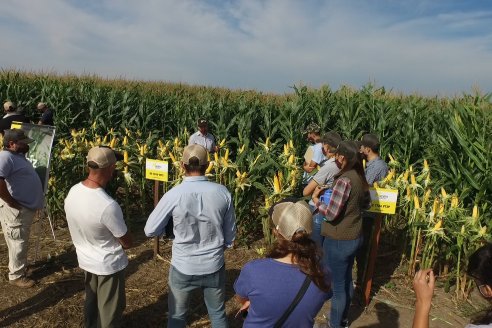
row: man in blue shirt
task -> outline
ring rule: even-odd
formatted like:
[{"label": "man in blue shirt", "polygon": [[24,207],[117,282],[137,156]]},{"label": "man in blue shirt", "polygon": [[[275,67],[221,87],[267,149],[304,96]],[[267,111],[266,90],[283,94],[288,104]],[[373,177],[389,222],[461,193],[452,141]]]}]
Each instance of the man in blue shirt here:
[{"label": "man in blue shirt", "polygon": [[213,182],[209,182],[205,176],[205,171],[208,165],[206,149],[199,145],[191,145],[184,148],[182,163],[185,173],[184,181],[164,195],[148,219],[144,231],[149,238],[162,235],[169,220],[173,219],[173,230],[175,237],[172,248],[172,256],[168,282],[169,286],[168,303],[169,310],[168,321],[168,328],[185,327],[187,310],[189,297],[194,289],[201,288],[204,294],[204,298],[213,327],[227,327],[225,308],[225,275],[224,250],[233,245],[236,231],[235,214],[231,195],[226,187]]},{"label": "man in blue shirt", "polygon": [[304,156],[305,160],[303,166],[304,173],[303,178],[303,186],[305,187],[316,173],[318,171],[318,167],[322,167],[327,159],[323,153],[321,139],[321,130],[319,126],[315,123],[310,123],[306,128],[304,132],[307,133],[307,139],[311,145],[308,148]]}]

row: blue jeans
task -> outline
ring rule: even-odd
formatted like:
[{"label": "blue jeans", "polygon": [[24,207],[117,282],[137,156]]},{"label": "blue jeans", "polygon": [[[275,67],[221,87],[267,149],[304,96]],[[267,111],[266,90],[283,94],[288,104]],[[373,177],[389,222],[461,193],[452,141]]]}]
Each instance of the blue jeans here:
[{"label": "blue jeans", "polygon": [[333,296],[331,301],[330,320],[331,327],[340,328],[342,321],[347,319],[350,305],[354,290],[352,278],[352,270],[356,253],[360,246],[362,245],[363,237],[353,240],[334,240],[326,236],[323,245],[325,262],[331,271],[332,275],[332,284]]},{"label": "blue jeans", "polygon": [[311,235],[311,237],[316,243],[319,247],[323,247],[323,244],[325,237],[321,235],[321,227],[324,220],[324,216],[318,213],[314,215],[313,216],[313,227]]},{"label": "blue jeans", "polygon": [[203,291],[204,299],[213,328],[228,328],[225,310],[225,266],[214,273],[203,275],[186,275],[180,272],[171,265],[169,273],[169,283],[168,305],[169,309],[168,320],[168,328],[178,328],[185,327],[186,323],[186,315],[188,308],[190,295],[194,289],[201,288]]}]

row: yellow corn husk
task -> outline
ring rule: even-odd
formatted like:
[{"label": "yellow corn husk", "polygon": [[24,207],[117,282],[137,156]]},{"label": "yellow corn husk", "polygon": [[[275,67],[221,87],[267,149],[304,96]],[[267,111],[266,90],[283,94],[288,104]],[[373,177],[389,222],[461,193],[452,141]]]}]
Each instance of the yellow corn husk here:
[{"label": "yellow corn husk", "polygon": [[427,189],[424,195],[423,202],[423,203],[427,203],[427,201],[428,201],[430,197],[431,191],[430,189]]},{"label": "yellow corn husk", "polygon": [[218,154],[217,152],[214,152],[214,159],[217,164],[219,163],[219,159]]},{"label": "yellow corn husk", "polygon": [[475,204],[472,211],[472,217],[474,220],[478,219],[479,213],[478,208],[479,207]]},{"label": "yellow corn husk", "polygon": [[207,152],[207,161],[210,162],[210,154],[211,153]]},{"label": "yellow corn husk", "polygon": [[237,178],[241,178],[241,173],[238,169],[236,172],[236,176]]},{"label": "yellow corn husk", "polygon": [[226,148],[225,155],[224,154],[224,159],[227,163],[228,160],[229,154],[229,148]]},{"label": "yellow corn husk", "polygon": [[457,195],[453,194],[451,202],[451,208],[455,208],[458,207],[459,200],[458,199]]},{"label": "yellow corn husk", "polygon": [[65,139],[64,141],[65,143],[66,148],[71,148],[71,145],[69,141]]},{"label": "yellow corn husk", "polygon": [[175,157],[172,152],[169,151],[169,156],[173,164],[174,162],[175,164],[176,160]]},{"label": "yellow corn husk", "polygon": [[283,172],[281,171],[279,171],[278,174],[279,185],[282,190],[283,179],[284,181],[283,176]]},{"label": "yellow corn husk", "polygon": [[416,181],[415,175],[412,173],[411,176],[411,182],[412,186],[415,186],[417,184]]},{"label": "yellow corn husk", "polygon": [[270,148],[270,143],[271,145],[270,141],[270,137],[267,137],[266,141],[265,142],[265,146],[268,148]]},{"label": "yellow corn husk", "polygon": [[266,196],[265,197],[265,208],[269,209],[271,207],[271,203],[270,199]]},{"label": "yellow corn husk", "polygon": [[411,194],[411,190],[409,186],[407,186],[406,189],[406,196],[408,200],[410,200]]},{"label": "yellow corn husk", "polygon": [[274,191],[275,193],[279,193],[281,189],[280,188],[280,184],[279,179],[277,175],[278,174],[275,174],[273,179],[274,185]]},{"label": "yellow corn husk", "polygon": [[430,181],[430,174],[428,174],[424,181],[424,185],[427,186],[429,185]]},{"label": "yellow corn husk", "polygon": [[288,162],[288,164],[294,164],[295,157],[292,153],[289,157]]},{"label": "yellow corn husk", "polygon": [[420,209],[420,204],[419,199],[417,195],[414,195],[414,205],[415,209]]},{"label": "yellow corn husk", "polygon": [[117,139],[116,137],[113,137],[110,142],[110,148],[114,149],[116,145]]},{"label": "yellow corn husk", "polygon": [[426,171],[430,170],[429,169],[428,163],[426,159],[424,159],[423,165],[423,169]]},{"label": "yellow corn husk", "polygon": [[373,187],[375,188],[379,188],[378,182],[377,181],[373,183]]},{"label": "yellow corn husk", "polygon": [[384,181],[387,182],[391,181],[394,178],[395,174],[395,170],[393,169],[391,169],[388,174],[385,178]]},{"label": "yellow corn husk", "polygon": [[223,147],[225,145],[226,139],[224,138],[220,141],[219,146],[219,147]]},{"label": "yellow corn husk", "polygon": [[123,153],[124,170],[124,173],[128,173],[128,165],[129,161],[128,156],[128,152],[125,150]]},{"label": "yellow corn husk", "polygon": [[406,184],[408,181],[409,171],[407,170],[406,170],[403,177],[403,180]]},{"label": "yellow corn husk", "polygon": [[91,126],[92,129],[96,129],[97,125],[97,122],[95,121],[94,120]]},{"label": "yellow corn husk", "polygon": [[245,144],[243,144],[240,148],[238,152],[238,154],[242,154],[244,152],[245,148]]},{"label": "yellow corn husk", "polygon": [[208,166],[205,173],[208,174],[211,172],[214,166],[214,162],[209,162]]},{"label": "yellow corn husk", "polygon": [[438,210],[439,202],[438,198],[436,197],[434,200],[432,211],[432,214],[433,212],[435,216],[436,215]]},{"label": "yellow corn husk", "polygon": [[481,237],[485,236],[487,230],[487,226],[483,226],[483,228],[482,226],[479,232],[479,237]]},{"label": "yellow corn husk", "polygon": [[462,225],[461,230],[461,235],[464,236],[465,232],[465,225]]},{"label": "yellow corn husk", "polygon": [[286,144],[283,145],[284,150],[284,154],[286,157],[289,153],[288,145]]},{"label": "yellow corn husk", "polygon": [[123,141],[123,146],[126,146],[128,143],[128,138],[125,134]]},{"label": "yellow corn husk", "polygon": [[78,134],[76,130],[77,129],[71,129],[71,133],[70,131],[72,138],[77,138]]},{"label": "yellow corn husk", "polygon": [[439,230],[442,226],[442,222],[443,224],[442,220],[439,220],[432,229],[432,231],[434,231]]},{"label": "yellow corn husk", "polygon": [[441,188],[441,194],[443,199],[446,199],[447,198],[447,194],[444,188],[442,186]]},{"label": "yellow corn husk", "polygon": [[164,148],[165,145],[164,145],[163,141],[159,139],[158,141],[159,147],[160,148]]},{"label": "yellow corn husk", "polygon": [[102,144],[106,144],[107,143],[108,135],[106,135],[103,137]]},{"label": "yellow corn husk", "polygon": [[413,165],[410,165],[409,169],[410,173],[413,173]]},{"label": "yellow corn husk", "polygon": [[131,131],[127,128],[125,128],[125,133],[127,136],[131,136]]},{"label": "yellow corn husk", "polygon": [[388,154],[389,158],[390,158],[390,162],[395,162],[395,158],[390,154]]},{"label": "yellow corn husk", "polygon": [[292,138],[291,140],[290,138],[289,143],[290,148],[294,149],[294,146]]},{"label": "yellow corn husk", "polygon": [[180,144],[179,139],[178,137],[175,137],[174,142],[174,148],[178,148]]},{"label": "yellow corn husk", "polygon": [[444,209],[445,211],[444,207],[444,203],[440,203],[439,210],[438,214],[441,215],[445,214],[444,213]]}]

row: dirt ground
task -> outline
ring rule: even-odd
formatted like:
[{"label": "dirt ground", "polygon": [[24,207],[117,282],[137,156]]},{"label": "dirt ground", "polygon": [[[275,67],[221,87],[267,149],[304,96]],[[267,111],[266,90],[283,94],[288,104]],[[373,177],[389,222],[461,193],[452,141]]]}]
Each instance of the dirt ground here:
[{"label": "dirt ground", "polygon": [[[0,243],[0,287],[2,291],[0,295],[0,327],[81,327],[83,323],[83,308],[84,300],[83,273],[78,267],[75,253],[67,228],[55,229],[56,241],[51,235],[50,226],[45,223],[37,228],[33,228],[31,239],[30,259],[33,264],[33,277],[37,282],[34,288],[25,290],[8,285],[8,255],[3,233]],[[153,241],[146,238],[143,234],[143,225],[134,227],[135,248],[128,250],[129,262],[126,281],[127,305],[124,317],[125,327],[165,327],[167,315],[167,275],[169,267],[171,244],[168,240],[160,242],[161,259],[153,259]],[[376,266],[376,271],[373,291],[375,294],[370,305],[366,310],[355,302],[351,309],[351,327],[412,327],[414,297],[410,280],[396,268],[390,259],[399,256],[392,251],[386,252],[381,250]],[[234,318],[237,308],[233,298],[234,294],[232,286],[242,267],[246,262],[259,256],[253,248],[239,247],[226,251],[227,297],[226,309],[231,327],[241,327],[242,321]],[[442,289],[438,289],[434,298],[434,305],[431,315],[431,327],[463,327],[468,322],[468,318],[462,318],[463,308],[453,303],[451,295],[445,293]],[[188,321],[190,327],[210,327],[202,296],[198,292],[191,302]],[[328,301],[318,315],[316,322],[319,327],[323,327],[324,315],[330,310]],[[39,237],[39,247],[36,247],[36,241]]]}]

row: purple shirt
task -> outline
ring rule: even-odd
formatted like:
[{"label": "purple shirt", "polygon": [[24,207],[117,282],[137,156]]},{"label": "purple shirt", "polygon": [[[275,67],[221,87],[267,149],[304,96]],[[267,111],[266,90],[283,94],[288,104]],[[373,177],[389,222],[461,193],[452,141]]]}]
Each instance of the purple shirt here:
[{"label": "purple shirt", "polygon": [[[251,261],[247,263],[242,270],[234,285],[235,292],[243,298],[249,299],[251,303],[248,315],[245,320],[243,327],[272,327],[283,314],[292,302],[297,294],[303,283],[306,276],[299,269],[296,265],[283,263],[270,258]],[[332,292],[322,292],[312,281],[304,296],[290,315],[283,326],[296,328],[309,327],[313,327],[314,319],[326,300],[330,299]],[[331,275],[327,273],[326,278],[327,282],[331,282]]]}]

